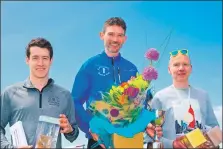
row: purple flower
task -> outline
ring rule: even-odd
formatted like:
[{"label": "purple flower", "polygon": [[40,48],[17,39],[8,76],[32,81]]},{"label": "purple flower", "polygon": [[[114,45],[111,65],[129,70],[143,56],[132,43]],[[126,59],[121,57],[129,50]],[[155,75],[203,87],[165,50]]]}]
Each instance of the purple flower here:
[{"label": "purple flower", "polygon": [[117,117],[119,114],[119,110],[118,110],[114,108],[115,109],[111,109],[110,113],[112,117]]},{"label": "purple flower", "polygon": [[150,60],[154,60],[154,61],[158,60],[159,56],[159,52],[154,48],[152,48],[148,49],[149,50],[145,53],[145,57]]},{"label": "purple flower", "polygon": [[157,79],[158,75],[158,74],[155,68],[151,66],[147,67],[146,67],[143,72],[142,75],[143,75],[143,79],[147,81],[150,81],[154,79],[155,81]]},{"label": "purple flower", "polygon": [[134,98],[138,95],[139,91],[139,88],[135,88],[130,86],[129,88],[128,86],[128,88],[124,90],[124,95],[128,95],[130,98]]}]

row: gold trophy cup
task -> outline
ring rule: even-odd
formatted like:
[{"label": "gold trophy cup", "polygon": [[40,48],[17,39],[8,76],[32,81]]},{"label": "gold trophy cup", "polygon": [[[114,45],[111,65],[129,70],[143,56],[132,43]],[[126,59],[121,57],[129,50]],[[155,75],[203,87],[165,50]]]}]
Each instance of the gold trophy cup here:
[{"label": "gold trophy cup", "polygon": [[[164,122],[165,116],[165,111],[161,110],[151,110],[155,112],[156,119],[150,123],[155,126],[161,126],[161,128]],[[155,136],[153,138],[154,142],[152,142],[151,148],[160,148],[158,149],[163,148],[163,144],[159,139],[155,133]]]}]

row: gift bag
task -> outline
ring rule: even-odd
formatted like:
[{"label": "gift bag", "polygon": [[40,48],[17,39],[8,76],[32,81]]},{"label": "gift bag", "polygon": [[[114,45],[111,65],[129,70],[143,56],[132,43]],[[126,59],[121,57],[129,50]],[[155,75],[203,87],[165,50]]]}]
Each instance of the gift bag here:
[{"label": "gift bag", "polygon": [[143,132],[141,132],[135,135],[131,138],[124,137],[116,134],[112,134],[114,135],[111,137],[113,137],[112,141],[113,139],[113,144],[114,148],[143,148]]},{"label": "gift bag", "polygon": [[36,138],[35,145],[34,143],[35,148],[56,148],[56,145],[59,132],[60,127],[59,124],[59,119],[57,118],[46,116],[40,116],[36,132]]}]

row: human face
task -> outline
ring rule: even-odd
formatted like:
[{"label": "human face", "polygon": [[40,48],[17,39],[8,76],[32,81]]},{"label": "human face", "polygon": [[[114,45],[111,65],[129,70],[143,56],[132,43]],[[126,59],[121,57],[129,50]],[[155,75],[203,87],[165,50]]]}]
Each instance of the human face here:
[{"label": "human face", "polygon": [[50,59],[50,54],[47,48],[42,48],[35,46],[34,47],[30,47],[30,56],[28,57],[26,57],[26,62],[28,66],[29,64],[30,70],[30,76],[33,78],[39,79],[43,79],[48,77],[50,67],[52,63],[52,59]]},{"label": "human face", "polygon": [[179,54],[178,55],[170,58],[170,60],[168,68],[169,73],[172,75],[173,81],[178,82],[183,82],[187,83],[192,70],[192,66],[191,66],[189,57],[187,55]]},{"label": "human face", "polygon": [[108,53],[114,54],[118,54],[122,46],[126,40],[127,37],[125,36],[125,32],[122,28],[122,27],[115,25],[111,25],[113,26],[107,26],[104,32],[101,32],[100,35],[101,40],[105,41],[104,42],[105,50],[107,50]]}]

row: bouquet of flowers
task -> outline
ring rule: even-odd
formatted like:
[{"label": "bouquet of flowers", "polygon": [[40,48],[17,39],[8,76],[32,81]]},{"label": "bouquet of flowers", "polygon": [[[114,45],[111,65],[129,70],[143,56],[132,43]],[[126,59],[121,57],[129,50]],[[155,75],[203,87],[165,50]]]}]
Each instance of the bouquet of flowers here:
[{"label": "bouquet of flowers", "polygon": [[[96,126],[98,129],[98,133],[102,132],[102,127],[111,134],[114,133],[118,133],[124,136],[132,136],[137,133],[145,129],[147,125],[151,120],[155,118],[149,111],[144,108],[145,105],[146,93],[150,86],[150,82],[157,79],[158,75],[156,69],[152,66],[152,62],[158,60],[159,56],[159,52],[154,48],[150,48],[145,54],[145,57],[150,61],[150,65],[144,69],[142,74],[137,73],[136,77],[132,77],[126,82],[121,83],[119,86],[112,86],[108,93],[102,93],[102,99],[95,101],[90,105],[90,109],[94,116],[98,120],[92,120],[90,123],[91,130],[97,131]],[[104,136],[100,138],[105,138]],[[101,120],[101,123],[98,121]],[[140,127],[142,130],[139,130]]]}]

